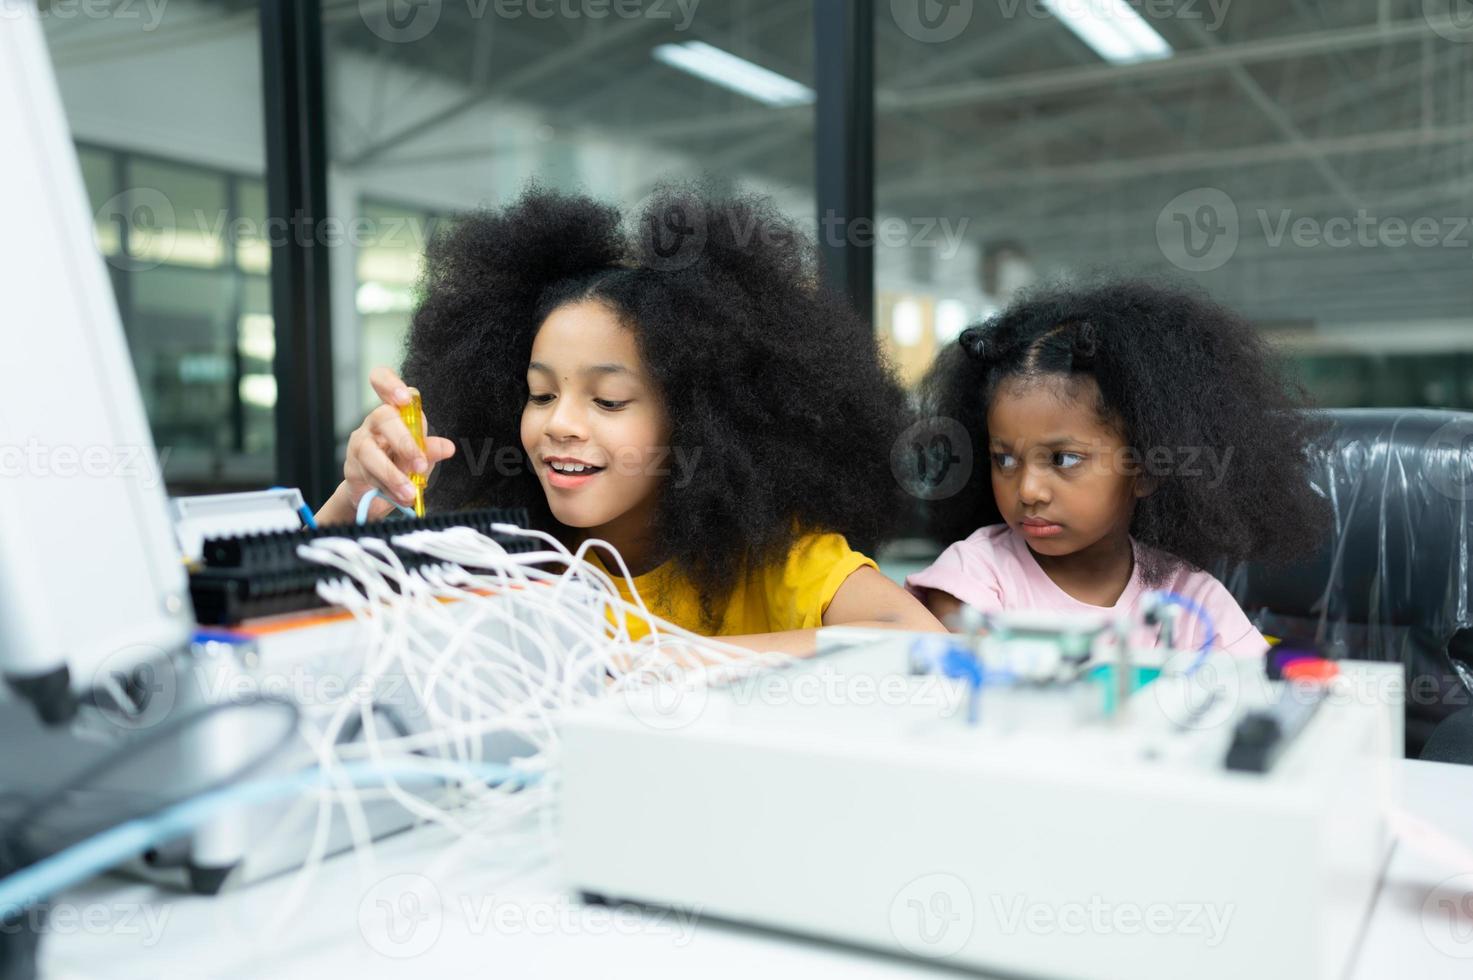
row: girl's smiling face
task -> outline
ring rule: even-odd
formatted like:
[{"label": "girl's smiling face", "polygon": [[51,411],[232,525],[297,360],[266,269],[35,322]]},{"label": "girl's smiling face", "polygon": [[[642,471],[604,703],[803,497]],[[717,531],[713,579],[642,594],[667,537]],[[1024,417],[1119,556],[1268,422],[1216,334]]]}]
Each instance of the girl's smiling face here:
[{"label": "girl's smiling face", "polygon": [[521,417],[520,433],[523,447],[541,484],[555,520],[612,541],[621,550],[638,551],[638,543],[647,537],[664,474],[670,426],[663,399],[645,368],[633,333],[605,303],[582,301],[561,306],[546,318],[534,339],[527,372],[528,399]]},{"label": "girl's smiling face", "polygon": [[1012,379],[1000,385],[989,407],[987,418],[992,489],[1000,515],[1015,531],[1023,535],[1036,553],[1057,557],[1079,552],[1114,534],[1127,535],[1136,497],[1145,496],[1145,481],[1138,480],[1122,462],[1129,459],[1129,448],[1115,428],[1103,423],[1096,408],[1100,392],[1094,378],[1051,376],[1035,379]]}]

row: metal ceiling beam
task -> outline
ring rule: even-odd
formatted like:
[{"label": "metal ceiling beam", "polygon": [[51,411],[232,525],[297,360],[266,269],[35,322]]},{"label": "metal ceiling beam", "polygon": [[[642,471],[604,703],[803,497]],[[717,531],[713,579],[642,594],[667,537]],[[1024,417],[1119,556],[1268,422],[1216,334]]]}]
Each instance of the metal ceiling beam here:
[{"label": "metal ceiling beam", "polygon": [[1105,85],[1197,75],[1213,69],[1289,59],[1369,47],[1421,38],[1434,30],[1427,19],[1419,18],[1396,22],[1323,31],[1223,45],[1207,50],[1177,53],[1170,58],[1127,65],[1098,64],[1085,67],[1038,72],[1001,79],[944,86],[899,95],[885,107],[891,111],[931,110],[953,106],[970,106],[1013,99],[1093,90]]},{"label": "metal ceiling beam", "polygon": [[958,175],[948,178],[929,177],[898,180],[884,189],[886,194],[916,194],[939,195],[977,190],[1057,185],[1109,183],[1169,173],[1234,169],[1303,159],[1324,154],[1360,153],[1457,143],[1473,138],[1473,124],[1430,129],[1402,129],[1312,140],[1299,144],[1275,143],[1164,154],[1153,156],[1032,168],[1025,171],[1003,171]]},{"label": "metal ceiling beam", "polygon": [[255,9],[228,15],[204,15],[188,19],[163,17],[155,30],[150,32],[125,32],[99,30],[72,41],[61,41],[48,46],[56,68],[101,64],[116,60],[153,55],[160,46],[177,49],[247,32],[254,34],[261,13]]},{"label": "metal ceiling beam", "polygon": [[[1056,223],[1075,229],[1107,226],[1112,221],[1144,219],[1152,228],[1164,195],[1153,186],[1150,193],[1102,202],[1093,187],[1073,194],[1058,194],[1056,199],[1041,202],[1031,195],[1027,202],[1019,202],[1015,195],[1002,194],[976,203],[970,210],[987,216],[988,225],[1004,233],[1026,220],[1030,225],[1049,227]],[[1473,177],[1430,183],[1379,187],[1366,196],[1366,210],[1382,215],[1391,214],[1407,216],[1408,209],[1420,208],[1422,214],[1452,213],[1440,205],[1457,205],[1467,202],[1467,212],[1473,215]],[[1345,213],[1338,195],[1324,194],[1310,196],[1294,193],[1247,199],[1241,195],[1233,196],[1240,215],[1291,208],[1299,215],[1319,217]],[[948,213],[956,214],[961,208],[955,208]]]},{"label": "metal ceiling beam", "polygon": [[[909,113],[955,107],[1007,103],[1029,98],[1095,91],[1103,87],[1134,82],[1186,78],[1228,66],[1271,62],[1412,40],[1426,35],[1434,29],[1428,19],[1418,18],[1390,23],[1330,30],[1223,45],[1208,51],[1180,53],[1168,59],[1128,65],[1102,64],[1029,73],[999,79],[950,84],[907,91],[886,90],[876,94],[876,109],[880,114]],[[719,116],[637,128],[630,134],[637,137],[665,137],[682,135],[715,135],[770,126],[773,112],[740,111]]]},{"label": "metal ceiling beam", "polygon": [[[1287,143],[1303,153],[1303,158],[1320,176],[1329,188],[1340,196],[1349,207],[1357,210],[1363,206],[1362,198],[1351,184],[1329,161],[1325,153],[1320,152],[1289,115],[1258,83],[1241,64],[1230,64],[1226,69],[1234,84],[1285,139]],[[1188,29],[1208,51],[1220,50],[1221,46],[1216,38],[1196,24],[1189,24]],[[1393,254],[1393,261],[1403,266],[1409,275],[1421,279],[1421,274],[1401,251]]]},{"label": "metal ceiling beam", "polygon": [[[1016,154],[1056,135],[1076,128],[1081,120],[1101,121],[1099,106],[1090,105],[1064,115],[1042,119],[1018,126],[1018,134],[1009,133],[1007,140],[993,141],[978,151],[962,154],[952,154],[945,159],[945,167],[911,175],[910,179],[916,183],[944,180]],[[1398,89],[1411,77],[1419,75],[1422,69],[1419,63],[1410,63],[1393,72],[1378,77],[1363,88],[1355,90],[1337,89],[1322,98],[1306,103],[1306,124],[1321,120],[1342,107],[1350,104],[1369,105],[1377,97]],[[1446,62],[1438,69],[1456,73],[1460,67],[1462,51],[1454,46],[1449,46]],[[879,193],[888,200],[895,191],[893,182],[880,184]]]},{"label": "metal ceiling beam", "polygon": [[532,64],[503,76],[495,86],[470,94],[358,151],[340,164],[349,168],[363,166],[403,143],[420,137],[452,121],[472,109],[494,98],[501,97],[588,59],[604,48],[624,41],[648,30],[649,25],[644,17],[621,22],[600,32],[596,37],[566,47]]}]

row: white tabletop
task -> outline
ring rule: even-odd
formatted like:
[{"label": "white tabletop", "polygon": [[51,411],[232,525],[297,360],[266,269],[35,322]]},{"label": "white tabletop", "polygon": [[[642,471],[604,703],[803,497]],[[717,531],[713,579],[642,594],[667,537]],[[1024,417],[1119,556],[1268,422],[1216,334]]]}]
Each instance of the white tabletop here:
[{"label": "white tabletop", "polygon": [[[444,868],[448,837],[436,828],[424,828],[378,843],[372,869],[347,856],[327,861],[283,924],[271,922],[303,880],[292,874],[213,898],[187,896],[105,877],[68,893],[54,903],[42,953],[43,977],[297,977],[352,976],[357,980],[409,974],[441,978],[612,976],[671,977],[806,977],[831,973],[860,978],[956,975],[925,962],[905,960],[651,910],[581,906],[566,890],[555,866],[540,861],[521,871],[460,848]],[[1350,980],[1411,976],[1424,980],[1473,976],[1473,866],[1460,867],[1398,842],[1361,944]],[[1473,768],[1411,761],[1400,764],[1404,808],[1473,851]]]},{"label": "white tabletop", "polygon": [[[1473,865],[1451,856],[1446,860],[1399,840],[1392,855],[1356,959],[1352,980],[1380,980],[1391,977],[1473,977]],[[1459,843],[1464,851],[1473,851],[1473,767],[1405,760],[1400,767],[1402,807]]]}]

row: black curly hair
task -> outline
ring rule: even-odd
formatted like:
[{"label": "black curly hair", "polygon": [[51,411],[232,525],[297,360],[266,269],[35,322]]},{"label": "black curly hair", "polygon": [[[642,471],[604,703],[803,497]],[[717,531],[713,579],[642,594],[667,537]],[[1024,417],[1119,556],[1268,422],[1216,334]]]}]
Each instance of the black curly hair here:
[{"label": "black curly hair", "polygon": [[[1203,570],[1225,561],[1254,560],[1284,565],[1317,549],[1329,527],[1330,505],[1311,485],[1309,451],[1327,426],[1310,410],[1304,390],[1287,377],[1260,334],[1248,322],[1195,289],[1163,280],[1102,278],[1079,284],[1050,284],[1030,292],[981,325],[970,327],[942,352],[918,390],[923,415],[960,422],[979,461],[959,492],[930,501],[930,528],[941,541],[954,541],[1002,519],[989,484],[987,412],[1000,385],[1010,379],[1092,376],[1098,385],[1100,420],[1118,431],[1156,487],[1136,502],[1129,533],[1165,556],[1141,569],[1148,585],[1157,585],[1181,562]],[[1221,482],[1215,485],[1192,468],[1152,462],[1151,447],[1194,448],[1227,460]]]},{"label": "black curly hair", "polygon": [[[786,557],[800,534],[838,531],[858,550],[869,550],[892,533],[905,494],[889,471],[889,451],[905,424],[906,398],[871,331],[840,296],[818,285],[813,244],[764,197],[719,194],[704,183],[658,187],[626,231],[616,207],[532,185],[509,207],[467,215],[427,247],[423,302],[412,319],[402,376],[419,389],[437,433],[457,443],[457,454],[437,467],[427,497],[436,511],[479,506],[526,506],[534,525],[571,540],[572,530],[556,522],[521,446],[519,424],[528,396],[526,372],[534,337],[548,314],[565,303],[596,299],[631,329],[672,422],[671,447],[701,451],[693,473],[662,483],[654,529],[654,551],[697,588],[707,626],[745,571]],[[672,248],[666,230],[680,230]]]}]

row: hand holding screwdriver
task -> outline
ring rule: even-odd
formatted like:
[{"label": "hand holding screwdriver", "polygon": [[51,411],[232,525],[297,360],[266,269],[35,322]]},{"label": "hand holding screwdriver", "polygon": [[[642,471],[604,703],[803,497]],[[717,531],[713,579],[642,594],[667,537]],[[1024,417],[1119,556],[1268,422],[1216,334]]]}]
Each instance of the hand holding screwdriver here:
[{"label": "hand holding screwdriver", "polygon": [[370,382],[383,404],[373,409],[349,438],[344,468],[344,480],[316,516],[318,523],[352,523],[360,501],[371,488],[381,495],[370,504],[369,519],[379,519],[394,510],[394,502],[422,509],[423,489],[435,464],[454,455],[455,447],[449,439],[427,435],[429,422],[421,406],[417,413],[420,424],[415,434],[401,412],[418,406],[418,394],[387,367],[378,367],[370,374]]}]

